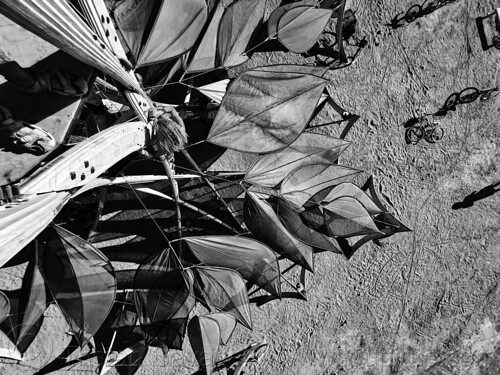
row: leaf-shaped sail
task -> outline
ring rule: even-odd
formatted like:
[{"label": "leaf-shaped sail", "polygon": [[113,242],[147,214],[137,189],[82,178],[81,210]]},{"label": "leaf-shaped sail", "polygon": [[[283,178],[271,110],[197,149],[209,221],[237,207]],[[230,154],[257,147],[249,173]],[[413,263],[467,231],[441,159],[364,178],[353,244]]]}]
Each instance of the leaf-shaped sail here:
[{"label": "leaf-shaped sail", "polygon": [[192,349],[197,360],[204,375],[211,375],[215,366],[216,358],[219,347],[221,337],[220,328],[216,320],[204,318],[203,316],[194,316],[190,321],[188,327],[188,334]]},{"label": "leaf-shaped sail", "polygon": [[230,67],[242,64],[249,58],[244,52],[246,51],[252,36],[263,17],[266,5],[266,1],[244,0],[238,0],[227,7],[221,20],[218,35],[217,47],[219,64],[224,67]]},{"label": "leaf-shaped sail", "polygon": [[179,269],[180,265],[176,261],[171,250],[167,249],[155,254],[146,259],[139,267],[134,278],[134,300],[146,343],[151,343],[156,337],[165,347],[177,349],[181,348],[189,313],[194,306],[194,296],[192,292],[194,280],[191,270],[183,271]]},{"label": "leaf-shaped sail", "polygon": [[334,184],[338,184],[350,180],[356,176],[360,171],[347,167],[329,163],[318,163],[311,165],[306,165],[298,168],[289,174],[283,181],[281,185],[280,195],[298,207],[303,206],[308,200],[312,196],[323,189]]},{"label": "leaf-shaped sail", "polygon": [[294,206],[279,196],[277,204],[277,214],[281,222],[288,231],[299,240],[315,248],[330,251],[336,253],[342,253],[339,245],[336,240],[306,225],[299,215],[300,212],[296,211],[293,207]]},{"label": "leaf-shaped sail", "polygon": [[228,312],[234,315],[239,322],[248,328],[252,327],[247,290],[245,284],[239,273],[229,269],[218,267],[197,266],[193,268],[196,276],[195,288],[198,288],[201,293],[209,304],[219,310]]},{"label": "leaf-shaped sail", "polygon": [[279,19],[288,11],[292,9],[297,7],[308,6],[316,6],[319,0],[303,0],[301,1],[296,1],[296,2],[284,5],[277,8],[271,13],[267,22],[268,24],[268,34],[269,38],[276,38],[277,34],[277,27]]},{"label": "leaf-shaped sail", "polygon": [[221,103],[225,94],[226,94],[227,87],[229,83],[229,79],[225,79],[220,81],[219,81],[208,84],[197,88],[197,90],[211,99],[218,103]]},{"label": "leaf-shaped sail", "polygon": [[334,163],[342,152],[348,147],[349,142],[321,134],[309,133],[302,133],[296,140],[287,147],[279,151],[261,156],[255,159],[250,169],[245,176],[245,181],[262,186],[269,187],[273,187],[280,183],[290,172],[306,164],[321,163]]},{"label": "leaf-shaped sail", "polygon": [[266,197],[261,194],[251,192],[247,192],[245,196],[244,211],[244,216],[246,225],[255,237],[257,239],[268,245],[275,252],[289,259],[293,262],[313,272],[313,254],[314,252],[312,247],[298,240],[288,232],[279,219],[270,204],[266,201]]},{"label": "leaf-shaped sail", "polygon": [[327,25],[332,13],[332,9],[325,9],[305,6],[296,7],[287,11],[278,18],[277,25],[269,26],[271,32],[276,28],[277,37],[280,42],[289,50],[296,53],[302,53],[306,52],[315,44]]},{"label": "leaf-shaped sail", "polygon": [[6,319],[10,312],[11,308],[10,302],[7,296],[1,290],[0,293],[0,323],[1,323]]},{"label": "leaf-shaped sail", "polygon": [[200,237],[188,237],[183,240],[187,248],[191,251],[198,261],[205,265],[228,268],[236,271],[250,284],[249,286],[255,285],[263,287],[266,291],[280,298],[281,291],[280,284],[280,274],[279,265],[275,255],[267,246],[260,242],[249,238],[233,236],[202,236]]},{"label": "leaf-shaped sail", "polygon": [[43,317],[49,303],[44,280],[38,267],[38,260],[36,256],[29,262],[23,277],[22,286],[20,290],[5,292],[10,302],[10,312],[3,325],[7,334],[21,354],[25,353],[28,348],[35,338],[38,333],[43,321]]},{"label": "leaf-shaped sail", "polygon": [[194,73],[208,70],[212,70],[217,67],[216,57],[217,59],[217,45],[218,35],[222,17],[223,17],[225,9],[236,0],[222,0],[217,2],[217,4],[212,12],[211,18],[209,23],[205,30],[204,30],[202,39],[196,45],[191,52],[188,58],[189,61],[185,69],[186,73]]},{"label": "leaf-shaped sail", "polygon": [[138,66],[142,66],[159,62],[179,56],[191,48],[198,36],[207,18],[206,3],[202,0],[185,0],[181,2],[174,0],[144,0],[140,1],[121,1],[114,10],[113,15],[126,43]]},{"label": "leaf-shaped sail", "polygon": [[373,221],[370,215],[360,202],[354,198],[345,196],[338,198],[323,206],[323,210],[326,226],[330,234],[335,237],[347,237],[380,232]]},{"label": "leaf-shaped sail", "polygon": [[235,329],[236,325],[236,318],[231,314],[218,312],[220,313],[216,313],[206,314],[201,317],[208,319],[214,320],[219,325],[220,331],[220,344],[226,345],[233,333]]},{"label": "leaf-shaped sail", "polygon": [[326,188],[311,197],[308,201],[324,206],[336,199],[342,197],[350,197],[354,198],[360,202],[371,216],[377,214],[384,212],[379,207],[362,189],[350,182],[346,182]]},{"label": "leaf-shaped sail", "polygon": [[243,152],[258,153],[266,153],[278,150],[285,147],[295,140],[306,126],[316,106],[327,83],[325,79],[305,73],[293,72],[277,72],[254,69],[239,75],[230,86],[224,98],[207,138],[209,142],[228,148]]},{"label": "leaf-shaped sail", "polygon": [[70,232],[56,225],[47,230],[47,241],[43,252],[41,269],[45,280],[54,299],[62,311],[76,338],[80,345],[84,346],[97,331],[104,321],[112,306],[115,299],[116,287],[116,281],[113,269],[108,259],[92,245]]}]

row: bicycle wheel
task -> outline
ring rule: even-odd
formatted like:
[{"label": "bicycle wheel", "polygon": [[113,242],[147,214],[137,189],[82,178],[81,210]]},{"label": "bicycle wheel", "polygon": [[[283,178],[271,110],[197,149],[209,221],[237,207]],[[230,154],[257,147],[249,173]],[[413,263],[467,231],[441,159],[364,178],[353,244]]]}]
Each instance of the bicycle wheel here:
[{"label": "bicycle wheel", "polygon": [[405,19],[407,23],[411,23],[417,19],[421,14],[422,10],[420,5],[416,4],[409,8],[405,15]]},{"label": "bicycle wheel", "polygon": [[429,131],[425,131],[424,139],[429,143],[435,143],[443,138],[444,134],[444,132],[443,128],[439,127],[433,127],[435,128],[430,128]]},{"label": "bicycle wheel", "polygon": [[444,104],[444,108],[447,110],[455,110],[456,105],[458,104],[458,98],[459,94],[457,93],[453,93],[447,98]]},{"label": "bicycle wheel", "polygon": [[500,50],[500,37],[496,36],[494,38],[493,36],[492,42],[493,46],[497,49]]},{"label": "bicycle wheel", "polygon": [[474,87],[469,87],[464,89],[459,93],[458,98],[459,102],[464,104],[473,102],[474,101],[479,97],[480,93],[479,89],[478,89]]},{"label": "bicycle wheel", "polygon": [[411,144],[414,145],[416,144],[423,138],[424,134],[422,127],[410,127],[406,129],[405,136],[405,140],[407,144]]}]

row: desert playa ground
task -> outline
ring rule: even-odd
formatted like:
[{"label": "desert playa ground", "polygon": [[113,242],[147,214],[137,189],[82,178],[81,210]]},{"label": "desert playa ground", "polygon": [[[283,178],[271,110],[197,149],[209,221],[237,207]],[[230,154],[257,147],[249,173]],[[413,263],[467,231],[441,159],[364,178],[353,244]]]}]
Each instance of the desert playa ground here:
[{"label": "desert playa ground", "polygon": [[[457,0],[397,30],[387,26],[392,18],[416,3],[412,0],[352,1],[346,6],[357,12],[359,34],[367,36],[369,44],[351,67],[329,73],[329,89],[334,99],[345,108],[361,117],[346,138],[353,143],[341,157],[341,163],[364,171],[361,181],[372,174],[388,207],[412,232],[395,235],[382,245],[366,244],[349,261],[333,254],[320,254],[315,274],[308,277],[308,301],[283,300],[252,308],[254,331],[239,327],[224,355],[240,350],[252,342],[267,340],[270,349],[260,363],[249,367],[249,373],[266,375],[435,374],[500,374],[500,193],[488,194],[468,207],[453,209],[470,194],[500,182],[500,97],[461,105],[438,120],[444,131],[443,139],[433,144],[422,141],[416,145],[406,144],[404,124],[413,117],[437,111],[449,95],[471,86],[483,89],[499,86],[500,51],[494,48],[482,51],[475,18],[484,17],[500,5],[492,0]],[[47,312],[42,330],[29,352],[24,365],[0,360],[0,373],[32,374],[62,351],[70,339],[60,327],[66,323],[53,305]],[[150,350],[139,374],[191,374],[198,368],[190,351],[171,351],[165,358],[159,350]],[[277,52],[256,54],[252,61],[257,64],[298,63],[303,57]],[[19,287],[22,270],[0,271],[2,287]],[[88,360],[54,373],[77,374],[95,371],[97,364]],[[219,163],[226,169],[239,169],[245,160],[224,157]],[[320,130],[337,137],[341,129],[334,126]],[[269,1],[270,10],[278,1]],[[329,120],[326,112],[323,121]]]}]

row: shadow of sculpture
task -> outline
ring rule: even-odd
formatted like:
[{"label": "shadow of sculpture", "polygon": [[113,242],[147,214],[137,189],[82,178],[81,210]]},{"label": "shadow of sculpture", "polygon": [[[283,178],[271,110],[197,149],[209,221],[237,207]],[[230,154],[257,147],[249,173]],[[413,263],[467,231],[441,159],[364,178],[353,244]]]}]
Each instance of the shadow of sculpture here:
[{"label": "shadow of sculpture", "polygon": [[396,15],[386,26],[396,29],[406,26],[418,19],[430,14],[435,11],[447,5],[457,2],[459,0],[433,0],[429,1],[425,0],[422,4],[415,4],[410,7],[406,12],[402,12]]}]

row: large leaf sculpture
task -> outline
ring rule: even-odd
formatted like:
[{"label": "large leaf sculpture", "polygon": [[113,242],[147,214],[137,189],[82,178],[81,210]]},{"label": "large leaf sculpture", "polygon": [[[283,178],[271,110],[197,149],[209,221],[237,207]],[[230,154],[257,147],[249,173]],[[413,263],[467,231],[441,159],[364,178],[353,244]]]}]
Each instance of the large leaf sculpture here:
[{"label": "large leaf sculpture", "polygon": [[238,151],[254,153],[266,153],[278,150],[287,146],[297,138],[309,121],[327,83],[325,79],[305,73],[295,72],[278,72],[253,69],[239,75],[230,86],[224,98],[207,138],[209,142]]},{"label": "large leaf sculpture", "polygon": [[337,198],[322,207],[322,208],[325,219],[325,224],[328,229],[329,234],[334,237],[348,237],[379,232],[369,213],[357,199],[346,196]]},{"label": "large leaf sculpture", "polygon": [[228,67],[239,65],[246,61],[249,57],[244,53],[258,25],[261,21],[263,17],[266,5],[266,1],[244,0],[238,0],[231,4],[225,11],[220,24],[217,43],[219,66]]},{"label": "large leaf sculpture", "polygon": [[357,186],[349,182],[331,186],[326,188],[312,196],[309,200],[309,202],[319,204],[323,206],[340,197],[350,197],[354,198],[361,203],[370,215],[380,214],[384,211],[373,201],[367,193]]},{"label": "large leaf sculpture", "polygon": [[194,44],[207,18],[207,6],[204,0],[184,0],[180,2],[175,0],[143,0],[141,1],[123,1],[118,3],[113,13],[117,25],[137,65],[141,66],[161,62],[179,56],[189,50]]},{"label": "large leaf sculpture", "polygon": [[277,209],[276,213],[284,227],[295,237],[299,240],[315,248],[316,252],[320,249],[330,251],[336,253],[342,253],[339,245],[336,240],[306,225],[299,215],[300,212],[294,209],[293,205],[284,199],[279,197],[277,200]]},{"label": "large leaf sculpture", "polygon": [[233,236],[203,236],[201,237],[189,237],[184,239],[187,248],[191,251],[198,261],[207,266],[215,266],[227,268],[237,271],[248,283],[249,287],[253,285],[262,286],[266,291],[280,298],[281,293],[279,264],[274,253],[268,247],[262,243],[250,238]]},{"label": "large leaf sculpture", "polygon": [[24,275],[21,289],[17,291],[7,291],[10,302],[10,312],[7,318],[2,324],[2,328],[14,343],[19,353],[25,353],[28,348],[35,338],[40,328],[43,321],[43,315],[47,308],[48,304],[48,298],[45,283],[38,267],[38,260],[35,258],[29,262]]},{"label": "large leaf sculpture", "polygon": [[245,196],[244,211],[245,222],[248,228],[256,238],[266,244],[277,253],[289,259],[295,263],[311,271],[314,269],[313,262],[314,249],[310,246],[298,240],[290,234],[280,221],[272,207],[266,200],[264,195],[252,192],[247,192]]},{"label": "large leaf sculpture", "polygon": [[296,53],[302,53],[306,52],[315,44],[327,25],[333,11],[330,9],[325,9],[308,6],[299,6],[291,7],[288,4],[289,9],[282,9],[288,6],[281,7],[276,9],[271,16],[268,22],[268,31],[269,37],[277,37],[280,42],[289,50]]},{"label": "large leaf sculpture", "polygon": [[196,358],[204,375],[211,375],[214,369],[218,350],[220,344],[226,344],[235,327],[236,321],[232,315],[221,313],[217,313],[193,317],[189,323],[188,328],[188,332],[191,345]]},{"label": "large leaf sculpture", "polygon": [[192,292],[194,279],[191,271],[178,269],[178,264],[172,259],[172,250],[164,250],[147,259],[137,270],[134,280],[134,291],[135,303],[139,318],[145,336],[146,344],[158,339],[166,347],[172,349],[181,349],[189,314],[195,303],[195,298]]},{"label": "large leaf sculpture", "polygon": [[237,321],[248,328],[252,326],[250,313],[248,296],[244,281],[238,272],[229,269],[218,267],[198,266],[193,268],[196,279],[195,286],[203,296],[208,303],[220,311],[225,311],[232,314],[236,317]]},{"label": "large leaf sculpture", "polygon": [[317,164],[301,166],[289,174],[283,181],[281,185],[280,195],[298,207],[302,206],[315,194],[326,187],[348,181],[355,177],[360,171],[347,167],[329,163],[317,163]]},{"label": "large leaf sculpture", "polygon": [[262,186],[269,187],[273,187],[280,183],[286,176],[294,170],[306,164],[323,163],[335,163],[340,155],[350,143],[348,142],[321,134],[309,133],[302,133],[296,140],[287,147],[279,151],[261,156],[255,159],[250,169],[245,176],[245,181]]},{"label": "large leaf sculpture", "polygon": [[47,230],[47,240],[43,254],[42,263],[43,276],[55,301],[61,309],[77,340],[81,346],[85,345],[101,326],[112,307],[115,298],[116,288],[116,281],[113,268],[107,258],[98,250],[90,244],[67,230],[56,225]]}]

